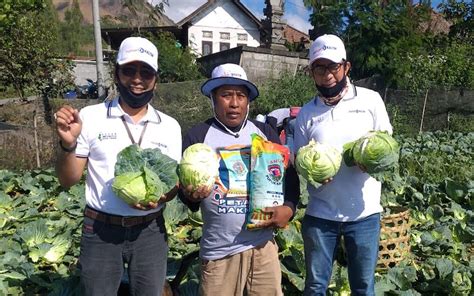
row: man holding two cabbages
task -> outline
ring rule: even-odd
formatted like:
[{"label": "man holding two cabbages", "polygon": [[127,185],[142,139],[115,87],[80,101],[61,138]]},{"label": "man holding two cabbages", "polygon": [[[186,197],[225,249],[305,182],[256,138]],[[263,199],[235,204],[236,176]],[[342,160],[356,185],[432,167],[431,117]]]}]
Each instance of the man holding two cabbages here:
[{"label": "man holding two cabbages", "polygon": [[202,186],[198,188],[186,187],[178,194],[191,210],[197,211],[200,207],[203,219],[203,234],[200,242],[201,272],[200,291],[201,295],[282,295],[280,263],[278,257],[278,249],[273,237],[273,229],[285,227],[294,214],[299,196],[299,181],[293,166],[287,167],[284,178],[284,201],[282,205],[264,208],[264,212],[271,215],[271,219],[261,223],[255,231],[246,228],[246,216],[249,205],[250,147],[253,134],[275,143],[279,143],[278,136],[271,126],[248,118],[250,102],[258,97],[258,88],[248,80],[245,72],[238,64],[223,64],[212,70],[212,77],[201,86],[202,93],[210,99],[215,117],[191,128],[183,139],[183,150],[196,143],[205,143],[220,156],[217,181],[209,188]]},{"label": "man holding two cabbages", "polygon": [[181,155],[181,128],[176,120],[155,109],[149,104],[157,83],[158,57],[158,50],[149,40],[139,37],[130,37],[123,41],[119,50],[115,67],[115,76],[119,97],[113,100],[86,107],[79,111],[70,106],[63,106],[55,114],[61,152],[57,164],[57,172],[61,185],[69,187],[79,182],[87,164],[86,191],[86,208],[84,213],[79,264],[82,288],[85,295],[116,295],[124,272],[124,263],[128,263],[128,272],[131,295],[161,295],[165,281],[168,249],[166,234],[162,212],[164,203],[176,196],[177,186],[160,198],[156,203],[130,205],[113,193],[114,168],[118,155],[125,147],[134,144],[142,148],[159,148],[161,152],[179,162]]},{"label": "man holding two cabbages", "polygon": [[[343,235],[347,255],[349,280],[352,295],[374,295],[374,276],[377,259],[380,228],[380,213],[382,209],[380,204],[381,184],[358,166],[349,167],[343,163],[332,180],[317,188],[308,183],[309,200],[302,226],[306,267],[306,278],[304,295],[325,295],[331,276],[334,254]],[[373,130],[393,132],[383,101],[379,94],[366,88],[356,87],[349,81],[348,75],[351,65],[347,60],[345,48],[341,39],[334,35],[323,35],[316,39],[310,47],[309,64],[311,75],[320,94],[303,106],[297,117],[294,134],[295,152],[312,140],[335,148],[342,152],[343,145],[358,139]]]}]

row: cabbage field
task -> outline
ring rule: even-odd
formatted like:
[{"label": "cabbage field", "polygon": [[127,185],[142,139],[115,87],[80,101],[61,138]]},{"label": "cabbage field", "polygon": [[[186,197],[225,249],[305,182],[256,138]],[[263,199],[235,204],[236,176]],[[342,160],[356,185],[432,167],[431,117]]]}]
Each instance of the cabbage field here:
[{"label": "cabbage field", "polygon": [[[376,275],[376,289],[378,295],[473,295],[474,253],[474,198],[474,133],[428,132],[414,137],[396,137],[401,147],[399,172],[383,176],[383,205],[388,206],[403,206],[410,209],[411,221],[409,236],[410,251],[402,254],[403,260],[387,270],[379,270]],[[19,173],[0,169],[0,295],[42,294],[57,295],[80,295],[76,268],[84,202],[84,184],[78,184],[67,190],[61,189],[53,170],[33,170]],[[199,214],[189,212],[177,198],[166,207],[165,215],[170,247],[168,266],[168,280],[172,288],[179,289],[181,295],[197,295],[199,268],[197,253],[201,231],[201,222]],[[296,217],[287,229],[278,231],[276,239],[279,245],[285,295],[301,295],[304,283],[303,242],[301,236],[300,226],[308,196],[304,191]],[[329,295],[349,295],[349,289],[343,251],[336,262]]]}]

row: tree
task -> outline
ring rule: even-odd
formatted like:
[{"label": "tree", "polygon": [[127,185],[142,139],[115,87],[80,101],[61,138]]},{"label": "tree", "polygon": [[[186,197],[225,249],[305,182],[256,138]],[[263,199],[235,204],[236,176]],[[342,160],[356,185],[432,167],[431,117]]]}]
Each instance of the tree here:
[{"label": "tree", "polygon": [[[400,61],[402,56],[407,52],[417,53],[423,51],[424,35],[417,29],[421,21],[427,18],[427,4],[423,2],[416,6],[412,6],[411,1],[401,0],[381,1],[377,0],[357,1],[326,1],[306,0],[305,4],[313,8],[312,23],[319,35],[330,33],[336,34],[344,40],[348,54],[348,58],[352,63],[351,77],[356,80],[369,77],[375,74],[382,75],[389,85],[395,85],[395,75],[397,68],[405,66],[394,63],[394,59]],[[337,5],[329,6],[332,2]]]},{"label": "tree", "polygon": [[22,15],[31,11],[40,10],[44,8],[45,4],[45,0],[3,0],[0,6],[0,30],[3,36],[4,31],[14,25]]},{"label": "tree", "polygon": [[50,78],[49,74],[59,69],[62,73],[57,76],[63,79],[70,77],[70,69],[66,68],[57,68],[58,63],[53,59],[56,57],[55,42],[58,38],[54,34],[54,29],[55,25],[54,20],[50,18],[51,10],[51,0],[45,0],[40,3],[37,1],[29,1],[31,5],[14,6],[14,10],[10,10],[7,17],[2,20],[2,37],[0,40],[0,84],[6,86],[13,86],[20,98],[24,98],[27,92],[39,92],[41,87]]},{"label": "tree", "polygon": [[470,3],[463,1],[449,0],[447,1],[443,1],[438,7],[448,21],[451,21],[453,24],[450,29],[449,36],[463,42],[466,42],[474,46],[474,21],[473,17],[474,11],[474,4],[471,0]]},{"label": "tree", "polygon": [[420,23],[427,18],[427,6],[422,3],[415,7],[411,6],[411,1],[399,0],[392,0],[381,5],[379,1],[368,1],[354,2],[347,17],[348,23],[344,33],[349,59],[353,63],[352,76],[357,79],[369,77],[375,74],[382,74],[388,85],[394,85],[398,77],[395,76],[396,70],[400,65],[395,62],[403,59],[398,58],[409,52],[415,54],[423,52],[424,36],[418,29]]},{"label": "tree", "polygon": [[151,35],[145,36],[148,38],[157,46],[159,53],[159,66],[160,78],[162,82],[173,82],[202,79],[202,75],[200,74],[198,65],[195,60],[196,57],[190,52],[189,48],[183,48],[179,42],[174,37],[170,32],[160,32],[157,36]]},{"label": "tree", "polygon": [[123,15],[118,17],[124,22],[128,24],[128,27],[137,27],[139,31],[141,27],[148,26],[153,26],[160,25],[162,17],[164,12],[165,6],[169,6],[168,0],[152,1],[153,4],[147,3],[151,1],[135,0],[121,0],[123,7],[129,11],[131,15]]},{"label": "tree", "polygon": [[64,21],[61,25],[61,40],[60,44],[62,45],[61,52],[66,55],[79,55],[82,46],[89,44],[94,44],[92,26],[85,24],[83,15],[80,9],[78,0],[74,0],[71,8],[66,10],[65,15]]},{"label": "tree", "polygon": [[427,89],[434,87],[447,89],[454,88],[474,88],[474,60],[473,25],[472,13],[474,7],[472,3],[466,3],[463,1],[454,1],[450,0],[444,2],[438,6],[443,17],[448,21],[452,23],[447,34],[440,34],[433,36],[428,36],[424,38],[423,50],[418,52],[412,52],[408,51],[404,54],[398,56],[394,63],[404,66],[397,68],[394,76],[396,81],[397,86],[411,90],[413,92],[423,92]]},{"label": "tree", "polygon": [[315,39],[320,36],[325,34],[329,34],[342,35],[344,27],[346,25],[344,17],[347,13],[347,9],[349,8],[349,2],[345,1],[329,0],[303,0],[305,7],[311,7],[313,11],[310,16],[310,19],[314,29],[310,31],[311,38]]}]

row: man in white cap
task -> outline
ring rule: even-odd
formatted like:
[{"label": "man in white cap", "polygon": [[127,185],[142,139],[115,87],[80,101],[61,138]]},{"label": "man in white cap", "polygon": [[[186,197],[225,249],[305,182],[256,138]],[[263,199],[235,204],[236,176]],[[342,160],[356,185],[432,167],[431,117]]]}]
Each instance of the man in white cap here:
[{"label": "man in white cap", "polygon": [[79,264],[83,295],[116,295],[120,285],[124,270],[124,264],[128,263],[128,275],[131,295],[161,295],[166,275],[168,245],[162,212],[164,203],[176,195],[177,187],[165,195],[155,204],[151,203],[148,207],[138,206],[132,207],[115,195],[111,187],[114,177],[114,168],[118,153],[124,148],[132,144],[145,148],[158,148],[165,154],[178,161],[181,157],[181,128],[176,120],[155,109],[149,104],[157,82],[158,58],[157,48],[149,40],[139,37],[129,37],[122,42],[118,54],[115,69],[115,76],[119,96],[113,100],[86,107],[80,111],[70,106],[63,106],[55,114],[61,154],[59,156],[56,168],[61,185],[69,187],[79,182],[87,164],[86,193],[86,206],[83,223]]},{"label": "man in white cap", "polygon": [[[309,184],[307,188],[310,196],[302,226],[306,267],[306,278],[304,295],[325,295],[332,271],[334,253],[343,237],[347,255],[349,280],[352,295],[374,295],[374,275],[378,255],[381,206],[380,202],[381,184],[358,167],[347,167],[343,162],[341,168],[331,181],[317,189]],[[356,87],[350,82],[348,75],[351,65],[346,58],[346,51],[342,40],[334,35],[322,35],[311,44],[309,65],[312,77],[319,94],[302,107],[296,120],[294,135],[295,152],[313,140],[331,145],[342,151],[343,144],[357,139],[372,130],[384,130],[392,133],[392,128],[384,103],[379,94],[369,89]]]},{"label": "man in white cap", "polygon": [[205,143],[214,149],[220,155],[239,154],[243,157],[221,157],[218,180],[212,188],[186,188],[180,191],[180,197],[191,210],[197,211],[200,206],[204,224],[200,242],[201,272],[200,295],[282,295],[281,282],[281,273],[277,246],[273,238],[273,229],[286,226],[289,220],[293,216],[299,197],[299,181],[294,167],[289,167],[285,174],[285,201],[283,205],[264,209],[273,216],[269,221],[260,225],[263,229],[248,231],[245,226],[245,215],[248,207],[249,153],[248,148],[251,144],[251,134],[255,133],[275,143],[279,143],[279,138],[272,127],[259,121],[248,119],[249,105],[259,94],[257,87],[247,79],[245,71],[237,64],[224,64],[215,68],[212,73],[212,78],[206,81],[201,88],[202,93],[209,98],[213,107],[214,117],[190,129],[183,141],[183,150],[195,143]]}]

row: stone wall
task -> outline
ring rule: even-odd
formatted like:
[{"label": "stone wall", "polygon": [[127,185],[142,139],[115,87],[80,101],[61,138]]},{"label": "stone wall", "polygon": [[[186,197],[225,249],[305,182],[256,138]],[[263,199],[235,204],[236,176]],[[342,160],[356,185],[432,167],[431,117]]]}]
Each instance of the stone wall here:
[{"label": "stone wall", "polygon": [[240,64],[245,70],[250,80],[256,83],[261,83],[267,79],[272,78],[277,78],[281,73],[286,72],[294,73],[297,71],[302,71],[308,62],[307,54],[305,53],[281,51],[264,48],[254,48],[248,47],[243,50],[240,62]]},{"label": "stone wall", "polygon": [[203,57],[197,60],[201,65],[205,76],[210,77],[213,68],[220,64],[227,63],[233,63],[241,65],[245,70],[248,76],[248,79],[258,84],[270,78],[275,78],[284,72],[293,72],[302,70],[308,63],[307,52],[292,52],[268,49],[269,48],[259,48],[244,46],[235,48]]}]

